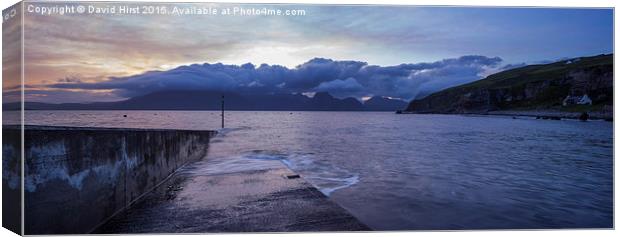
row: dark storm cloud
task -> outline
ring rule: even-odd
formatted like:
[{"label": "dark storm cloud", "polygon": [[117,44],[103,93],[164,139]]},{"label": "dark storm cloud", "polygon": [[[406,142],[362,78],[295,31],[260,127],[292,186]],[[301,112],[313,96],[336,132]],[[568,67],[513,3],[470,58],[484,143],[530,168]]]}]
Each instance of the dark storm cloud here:
[{"label": "dark storm cloud", "polygon": [[262,64],[258,67],[252,64],[237,65],[213,64],[195,64],[166,71],[153,71],[127,77],[116,77],[99,82],[66,81],[48,86],[59,89],[112,90],[117,96],[132,97],[165,90],[208,90],[265,93],[296,93],[325,91],[339,97],[387,96],[408,99],[419,97],[449,87],[480,79],[486,70],[497,69],[502,61],[499,57],[473,56],[463,56],[458,58],[446,59],[430,63],[404,64],[393,66],[377,66],[358,61],[338,61],[321,58],[316,58],[291,69],[282,66]]}]

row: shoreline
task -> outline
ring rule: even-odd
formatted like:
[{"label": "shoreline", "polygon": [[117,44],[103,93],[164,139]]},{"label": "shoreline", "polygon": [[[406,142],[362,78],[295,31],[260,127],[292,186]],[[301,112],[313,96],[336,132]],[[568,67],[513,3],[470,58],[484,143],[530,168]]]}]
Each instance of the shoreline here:
[{"label": "shoreline", "polygon": [[[579,120],[582,113],[580,112],[573,112],[551,111],[522,111],[507,110],[503,111],[490,111],[486,113],[489,115],[512,116],[518,116],[542,118],[553,118],[570,119],[574,119]],[[588,112],[589,118],[588,120],[600,120],[613,121],[613,114],[611,115],[599,112]]]},{"label": "shoreline", "polygon": [[[397,111],[396,114],[431,114],[454,115],[482,115],[505,116],[512,116],[527,117],[531,117],[539,119],[548,119],[555,120],[564,119],[579,120],[581,113],[579,112],[546,111],[530,111],[508,110],[502,110],[500,111],[477,112],[465,113],[444,113],[426,112],[404,111]],[[613,121],[613,114],[611,115],[605,113],[597,112],[588,112],[589,120],[598,120]]]}]

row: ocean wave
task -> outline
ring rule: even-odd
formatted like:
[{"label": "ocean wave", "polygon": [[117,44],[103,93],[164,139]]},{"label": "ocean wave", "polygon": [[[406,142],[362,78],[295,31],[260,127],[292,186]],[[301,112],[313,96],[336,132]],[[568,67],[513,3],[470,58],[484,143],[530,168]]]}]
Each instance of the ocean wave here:
[{"label": "ocean wave", "polygon": [[244,130],[248,130],[252,128],[248,126],[239,126],[241,127],[237,127],[227,128],[229,127],[222,128],[217,130],[218,134],[217,135],[221,136],[225,136],[232,132]]},{"label": "ocean wave", "polygon": [[278,151],[260,150],[256,150],[246,153],[244,157],[252,160],[275,161],[279,161],[292,170],[301,174],[303,178],[309,182],[327,196],[329,196],[335,191],[352,186],[359,182],[360,179],[358,175],[337,166],[322,161],[318,161],[313,153],[300,153],[286,154]]}]

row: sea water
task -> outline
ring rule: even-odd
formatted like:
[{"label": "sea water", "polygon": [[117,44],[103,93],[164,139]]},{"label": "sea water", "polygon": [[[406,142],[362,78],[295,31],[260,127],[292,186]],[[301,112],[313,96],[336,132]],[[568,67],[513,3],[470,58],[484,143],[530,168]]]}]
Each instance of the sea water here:
[{"label": "sea water", "polygon": [[[198,130],[207,129],[221,131],[210,143],[209,155],[199,163],[204,173],[222,173],[258,169],[267,169],[281,163],[285,164],[373,229],[386,230],[557,228],[612,227],[613,215],[613,123],[601,121],[582,122],[569,120],[555,121],[520,118],[484,116],[395,114],[387,112],[298,112],[226,111],[226,128],[220,129],[220,113],[216,111],[26,111],[25,124],[64,126],[186,129]],[[13,112],[4,112],[5,117],[11,118]]]}]

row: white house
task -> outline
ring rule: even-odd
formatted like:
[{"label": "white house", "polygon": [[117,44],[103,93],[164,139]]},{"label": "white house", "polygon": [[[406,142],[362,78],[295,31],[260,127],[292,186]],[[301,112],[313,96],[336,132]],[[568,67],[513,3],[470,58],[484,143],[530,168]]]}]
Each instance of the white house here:
[{"label": "white house", "polygon": [[592,105],[592,101],[587,94],[582,95],[584,96],[575,96],[567,95],[567,97],[562,101],[563,106],[573,105],[577,104],[578,105]]},{"label": "white house", "polygon": [[577,101],[577,104],[583,105],[588,104],[588,105],[592,105],[592,100],[587,96],[589,95],[585,94],[579,99],[581,100]]}]

